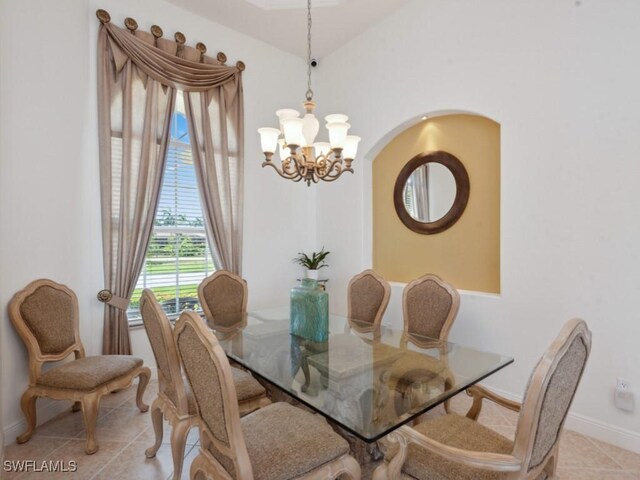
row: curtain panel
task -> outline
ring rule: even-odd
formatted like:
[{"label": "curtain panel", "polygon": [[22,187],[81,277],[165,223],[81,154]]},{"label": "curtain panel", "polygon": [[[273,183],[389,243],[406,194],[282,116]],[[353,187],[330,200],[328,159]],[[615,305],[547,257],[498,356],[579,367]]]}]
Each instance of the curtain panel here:
[{"label": "curtain panel", "polygon": [[184,36],[176,33],[176,41],[163,39],[160,27],[152,26],[152,33],[138,31],[133,19],[126,19],[127,30],[110,24],[107,12],[97,11],[101,24],[98,41],[98,98],[102,225],[105,289],[97,296],[105,303],[103,349],[104,354],[131,354],[131,349],[126,311],[142,268],[158,204],[177,90],[184,92],[196,174],[210,246],[216,266],[241,274],[243,161],[244,130],[243,119],[242,62],[230,67],[204,54],[206,50],[202,44],[195,48],[184,45]]}]

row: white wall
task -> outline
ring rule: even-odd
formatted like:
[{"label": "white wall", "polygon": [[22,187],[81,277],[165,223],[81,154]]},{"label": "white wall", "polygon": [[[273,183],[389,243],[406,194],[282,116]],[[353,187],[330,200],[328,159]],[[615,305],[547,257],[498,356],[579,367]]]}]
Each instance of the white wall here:
[{"label": "white wall", "polygon": [[[640,281],[640,235],[638,181],[640,174],[640,67],[635,59],[640,58],[640,3],[632,0],[537,1],[513,2],[506,0],[416,0],[320,62],[318,101],[325,109],[349,113],[353,132],[363,137],[355,175],[318,188],[318,242],[332,251],[329,291],[333,310],[346,310],[345,288],[350,276],[371,264],[371,160],[390,130],[408,120],[438,110],[467,110],[485,115],[501,123],[502,185],[502,294],[498,296],[463,294],[461,310],[451,335],[451,340],[514,356],[516,363],[486,381],[489,385],[520,396],[535,362],[566,320],[576,316],[586,319],[593,333],[593,351],[573,408],[572,427],[640,451],[640,415],[621,412],[613,407],[612,389],[618,376],[628,379],[640,395],[640,314],[636,303]],[[399,296],[403,285],[396,285],[386,322],[401,325]]]},{"label": "white wall", "polygon": [[[103,286],[101,251],[96,105],[96,44],[98,24],[94,11],[99,7],[110,11],[113,21],[121,26],[125,16],[131,16],[146,30],[156,22],[169,38],[177,30],[184,32],[190,45],[202,40],[213,54],[223,50],[231,62],[241,59],[248,65],[244,73],[246,133],[246,153],[244,273],[248,280],[253,308],[286,300],[292,279],[299,273],[290,261],[298,250],[312,247],[315,238],[314,193],[301,185],[283,181],[272,172],[262,171],[259,143],[255,129],[274,122],[274,111],[296,99],[292,92],[304,93],[304,61],[160,0],[60,0],[55,2],[31,0],[27,2],[10,1],[3,4],[0,20],[0,125],[0,223],[3,232],[0,253],[0,339],[2,364],[1,423],[10,443],[22,427],[19,397],[28,384],[27,355],[8,318],[6,305],[14,293],[36,278],[49,277],[72,287],[79,296],[82,339],[89,354],[100,353],[102,333],[102,306],[94,296]],[[134,351],[148,358],[144,331],[132,331]],[[57,411],[41,399],[40,420]]]}]

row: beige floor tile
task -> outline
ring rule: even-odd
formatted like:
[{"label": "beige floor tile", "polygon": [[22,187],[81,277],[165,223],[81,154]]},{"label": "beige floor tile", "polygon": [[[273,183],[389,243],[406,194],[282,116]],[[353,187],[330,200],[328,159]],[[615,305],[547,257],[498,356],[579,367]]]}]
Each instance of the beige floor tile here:
[{"label": "beige floor tile", "polygon": [[[69,439],[59,438],[34,437],[30,441],[24,444],[18,444],[14,443],[6,447],[4,454],[4,462],[31,460],[38,462],[45,458],[45,457],[70,441]],[[3,468],[0,472],[0,478],[8,480],[19,477],[22,473],[18,472],[16,466],[10,469],[14,471],[7,471]],[[4,463],[2,467],[6,467]]]},{"label": "beige floor tile", "polygon": [[184,461],[182,474],[181,476],[181,480],[189,480],[189,475],[191,464],[198,454],[200,449],[199,446],[194,446],[188,453],[185,457]]},{"label": "beige floor tile", "polygon": [[[74,438],[81,432],[84,430],[85,426],[82,412],[72,412],[70,410],[64,412],[42,425],[38,426],[35,432],[35,436],[40,437],[51,437]],[[111,409],[101,409],[101,416],[111,412]]]},{"label": "beige floor tile", "polygon": [[[98,419],[97,426],[97,432],[98,442],[105,440],[120,442],[129,442],[133,440],[151,425],[151,420],[149,412],[140,412],[139,410],[126,407],[119,407],[108,414]],[[80,438],[86,435],[84,428],[75,438]]]},{"label": "beige floor tile", "polygon": [[[143,398],[144,403],[150,406],[157,396],[158,390],[156,381],[148,385],[145,391]],[[130,393],[128,397],[120,406],[127,406],[133,408],[137,408],[136,399],[137,389],[137,385],[134,385],[128,389]]]},{"label": "beige floor tile", "polygon": [[590,441],[622,467],[623,469],[632,471],[637,473],[640,479],[640,454],[635,453],[610,444],[588,437],[589,441]]},{"label": "beige floor tile", "polygon": [[562,480],[638,480],[638,476],[632,472],[624,471],[618,471],[606,469],[592,469],[570,468],[559,468],[559,479]]},{"label": "beige floor tile", "polygon": [[[114,479],[123,480],[158,479],[166,479],[173,473],[173,463],[170,444],[163,444],[153,459],[146,458],[145,451],[148,445],[138,442],[133,442],[123,451],[110,462],[95,476],[95,480],[110,480]],[[188,446],[185,453],[188,454],[192,446]]]},{"label": "beige floor tile", "polygon": [[101,398],[100,403],[101,407],[116,408],[123,404],[126,401],[133,397],[135,398],[135,388],[127,388],[129,389],[122,390],[118,392],[105,395]]},{"label": "beige floor tile", "polygon": [[72,461],[77,462],[77,470],[74,472],[60,472],[44,474],[40,472],[32,472],[20,477],[20,480],[41,480],[45,478],[48,480],[80,480],[91,479],[98,471],[127,446],[127,443],[104,441],[100,443],[100,448],[98,452],[92,455],[86,455],[84,451],[85,447],[85,442],[81,440],[71,440],[47,456],[44,460],[50,460],[54,462],[59,461],[63,462],[67,465]]},{"label": "beige floor tile", "polygon": [[[151,425],[136,438],[135,441],[144,443],[150,446],[155,442],[155,433],[152,425]],[[188,434],[186,445],[197,445],[199,438],[199,432],[197,427],[193,427]],[[163,424],[163,443],[170,443],[171,439],[171,427],[168,422],[164,421]],[[150,419],[148,423],[151,423]]]},{"label": "beige floor tile", "polygon": [[621,467],[607,455],[595,446],[587,437],[572,431],[565,431],[561,437],[559,459],[559,467],[566,467],[591,468],[605,468],[620,471]]}]

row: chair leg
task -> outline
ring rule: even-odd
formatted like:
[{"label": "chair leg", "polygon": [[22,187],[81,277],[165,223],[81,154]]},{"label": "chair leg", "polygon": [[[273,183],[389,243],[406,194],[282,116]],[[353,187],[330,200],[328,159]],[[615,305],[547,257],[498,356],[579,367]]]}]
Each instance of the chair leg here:
[{"label": "chair leg", "polygon": [[362,474],[360,464],[352,456],[348,455],[342,459],[341,464],[342,462],[341,474],[337,477],[343,479],[345,478],[351,480],[360,480]]},{"label": "chair leg", "polygon": [[30,440],[35,430],[37,418],[36,413],[36,404],[37,396],[31,388],[28,388],[21,397],[21,408],[25,417],[27,425],[27,429],[24,433],[17,437],[16,441],[19,445]]},{"label": "chair leg", "polygon": [[200,453],[193,461],[191,465],[190,472],[190,479],[194,480],[205,480],[209,478],[206,468],[206,462]]},{"label": "chair leg", "polygon": [[82,407],[81,404],[81,402],[74,402],[74,403],[72,406],[72,412],[75,412],[73,413],[80,411]]},{"label": "chair leg", "polygon": [[554,448],[552,453],[545,466],[544,471],[546,473],[549,480],[555,480],[557,477],[557,472],[559,449],[559,442]]},{"label": "chair leg", "polygon": [[171,436],[171,442],[173,462],[174,465],[173,480],[179,480],[181,477],[187,436],[192,425],[191,425],[190,421],[186,421],[179,421],[173,425]]},{"label": "chair leg", "polygon": [[151,448],[146,449],[145,454],[147,458],[153,458],[161,446],[163,437],[163,415],[162,410],[160,407],[158,399],[156,398],[153,403],[151,408],[151,412],[152,424],[154,429],[155,435],[155,443]]},{"label": "chair leg", "polygon": [[137,391],[136,402],[137,406],[141,412],[147,412],[150,407],[143,402],[143,397],[147,386],[149,382],[151,373],[149,367],[143,367],[140,372],[138,376],[139,380]]},{"label": "chair leg", "polygon": [[87,431],[87,443],[85,451],[86,455],[91,455],[97,452],[99,448],[96,438],[96,430],[100,396],[94,393],[85,396],[81,401],[84,420]]}]

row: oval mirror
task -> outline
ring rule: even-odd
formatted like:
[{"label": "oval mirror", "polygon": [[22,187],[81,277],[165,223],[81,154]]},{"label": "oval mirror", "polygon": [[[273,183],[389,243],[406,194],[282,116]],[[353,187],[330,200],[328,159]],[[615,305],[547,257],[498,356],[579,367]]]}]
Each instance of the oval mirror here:
[{"label": "oval mirror", "polygon": [[410,160],[401,171],[396,181],[394,192],[394,202],[397,214],[402,222],[410,229],[418,233],[429,234],[437,233],[449,228],[460,218],[467,204],[469,195],[469,180],[467,172],[460,160],[447,152],[439,151],[419,155]]}]

